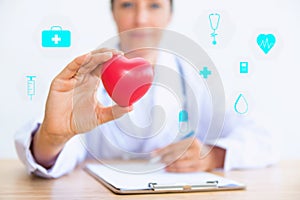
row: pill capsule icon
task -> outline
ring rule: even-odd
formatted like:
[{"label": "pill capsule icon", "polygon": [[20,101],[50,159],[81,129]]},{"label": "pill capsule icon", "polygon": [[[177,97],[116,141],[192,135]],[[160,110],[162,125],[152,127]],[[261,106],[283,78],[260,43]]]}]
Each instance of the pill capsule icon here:
[{"label": "pill capsule icon", "polygon": [[181,110],[179,113],[179,130],[181,133],[185,133],[187,132],[189,128],[188,117],[188,112],[185,110]]}]

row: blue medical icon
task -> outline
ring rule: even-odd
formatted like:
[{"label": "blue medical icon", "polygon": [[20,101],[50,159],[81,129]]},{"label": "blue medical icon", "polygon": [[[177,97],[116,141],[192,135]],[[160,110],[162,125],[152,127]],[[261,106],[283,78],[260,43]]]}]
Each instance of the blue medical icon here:
[{"label": "blue medical icon", "polygon": [[268,54],[271,49],[272,49],[276,42],[276,39],[274,35],[272,34],[260,34],[257,38],[257,43],[261,49],[262,49],[265,54]]},{"label": "blue medical icon", "polygon": [[209,14],[209,20],[210,26],[213,31],[211,34],[211,38],[212,36],[213,38],[212,44],[215,45],[217,44],[216,37],[218,34],[216,32],[217,28],[218,29],[220,21],[220,14],[216,13],[213,13]]},{"label": "blue medical icon", "polygon": [[235,102],[234,107],[235,111],[240,114],[244,114],[248,112],[248,103],[246,99],[243,94],[239,94],[239,95]]},{"label": "blue medical icon", "polygon": [[248,62],[240,62],[240,73],[248,73]]},{"label": "blue medical icon", "polygon": [[189,128],[188,121],[188,112],[185,110],[181,110],[179,113],[179,130],[181,133],[185,133],[187,132]]},{"label": "blue medical icon", "polygon": [[27,78],[27,96],[31,97],[30,98],[31,101],[32,99],[32,98],[36,93],[35,82],[34,78],[35,80],[36,76],[26,76]]},{"label": "blue medical icon", "polygon": [[71,45],[71,32],[68,30],[63,30],[61,26],[53,26],[49,29],[51,30],[43,30],[42,33],[42,47],[70,47]]},{"label": "blue medical icon", "polygon": [[207,79],[209,75],[213,74],[212,73],[209,69],[208,71],[208,67],[204,66],[206,67],[202,68],[204,69],[199,72],[201,76],[202,74],[203,78]]}]

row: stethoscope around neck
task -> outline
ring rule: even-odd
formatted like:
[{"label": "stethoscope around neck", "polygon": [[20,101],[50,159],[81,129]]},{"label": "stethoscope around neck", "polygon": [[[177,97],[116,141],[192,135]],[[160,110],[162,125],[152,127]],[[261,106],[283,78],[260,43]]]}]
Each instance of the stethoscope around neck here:
[{"label": "stethoscope around neck", "polygon": [[187,133],[189,130],[189,120],[188,109],[187,90],[185,80],[185,75],[183,69],[182,64],[178,57],[175,57],[175,59],[179,74],[180,74],[180,81],[181,89],[183,97],[183,104],[182,108],[179,112],[178,117],[179,127],[179,132],[182,133]]}]

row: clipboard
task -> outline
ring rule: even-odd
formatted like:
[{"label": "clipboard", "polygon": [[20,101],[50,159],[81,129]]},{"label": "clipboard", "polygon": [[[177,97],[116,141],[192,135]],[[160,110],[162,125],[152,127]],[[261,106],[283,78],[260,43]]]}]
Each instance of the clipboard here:
[{"label": "clipboard", "polygon": [[[155,171],[147,171],[139,173],[139,172],[133,174],[134,168],[141,169],[149,169],[149,163],[139,163],[141,162],[133,163],[127,163],[106,165],[100,164],[88,164],[85,166],[85,170],[103,185],[115,194],[147,194],[152,193],[156,194],[163,193],[175,193],[200,192],[215,191],[238,190],[243,190],[247,188],[244,184],[210,173],[205,172],[185,173],[172,173],[166,172],[162,169]],[[131,168],[130,172],[125,170]]]}]

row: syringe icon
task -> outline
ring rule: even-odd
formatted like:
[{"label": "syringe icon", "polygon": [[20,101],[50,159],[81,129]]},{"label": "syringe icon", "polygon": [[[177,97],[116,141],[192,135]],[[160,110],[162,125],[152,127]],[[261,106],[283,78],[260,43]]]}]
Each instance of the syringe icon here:
[{"label": "syringe icon", "polygon": [[28,78],[27,81],[27,94],[30,98],[31,101],[32,99],[32,97],[36,94],[35,85],[35,80],[33,80],[37,77],[35,76],[25,76]]}]

